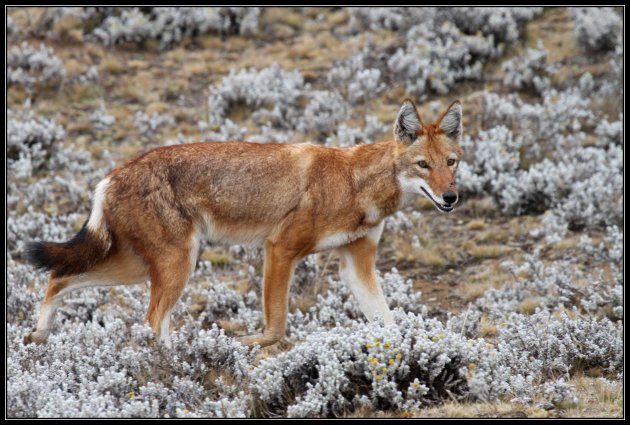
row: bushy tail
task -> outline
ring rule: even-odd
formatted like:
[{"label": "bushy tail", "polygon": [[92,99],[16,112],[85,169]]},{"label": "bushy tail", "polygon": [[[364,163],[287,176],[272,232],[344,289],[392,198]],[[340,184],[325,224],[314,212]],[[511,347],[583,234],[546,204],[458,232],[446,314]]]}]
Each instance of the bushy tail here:
[{"label": "bushy tail", "polygon": [[36,267],[54,271],[57,276],[72,275],[86,272],[105,258],[111,247],[111,235],[104,225],[97,233],[89,228],[87,220],[81,229],[70,241],[62,243],[46,242],[32,242],[27,244],[25,254],[28,261]]}]

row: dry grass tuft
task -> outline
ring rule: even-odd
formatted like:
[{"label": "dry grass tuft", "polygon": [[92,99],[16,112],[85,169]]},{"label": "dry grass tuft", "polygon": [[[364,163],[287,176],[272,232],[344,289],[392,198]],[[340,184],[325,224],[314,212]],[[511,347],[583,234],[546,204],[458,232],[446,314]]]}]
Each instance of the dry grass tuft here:
[{"label": "dry grass tuft", "polygon": [[498,245],[494,244],[490,245],[477,245],[474,241],[468,240],[463,243],[462,246],[467,254],[477,259],[486,259],[497,258],[501,256],[510,249],[502,245]]},{"label": "dry grass tuft", "polygon": [[447,261],[443,258],[438,249],[434,248],[422,248],[419,250],[415,251],[413,255],[416,261],[426,266],[437,267],[443,267],[447,265]]},{"label": "dry grass tuft", "polygon": [[465,227],[469,230],[477,231],[475,230],[482,230],[486,228],[485,220],[481,219],[475,219],[468,223]]},{"label": "dry grass tuft", "polygon": [[498,329],[496,324],[490,320],[488,316],[485,314],[480,318],[479,328],[480,336],[486,338],[492,338],[496,337],[498,333]]},{"label": "dry grass tuft", "polygon": [[541,299],[538,297],[528,297],[519,303],[518,310],[521,314],[525,314],[529,315],[534,314],[536,310],[541,304]]}]

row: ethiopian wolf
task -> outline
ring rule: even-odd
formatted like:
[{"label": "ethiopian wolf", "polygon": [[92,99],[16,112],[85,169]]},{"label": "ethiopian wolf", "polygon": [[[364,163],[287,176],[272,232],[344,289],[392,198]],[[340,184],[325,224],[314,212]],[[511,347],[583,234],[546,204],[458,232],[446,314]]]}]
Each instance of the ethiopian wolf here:
[{"label": "ethiopian wolf", "polygon": [[96,187],[90,216],[78,234],[67,243],[35,242],[27,245],[26,256],[34,266],[52,270],[36,328],[24,338],[25,343],[46,341],[56,311],[63,296],[73,290],[93,286],[143,283],[150,278],[150,301],[147,318],[156,334],[167,344],[170,315],[196,265],[200,240],[205,237],[212,243],[254,244],[264,246],[264,274],[263,305],[265,325],[263,333],[242,338],[243,344],[267,346],[275,343],[285,334],[289,287],[296,264],[307,254],[335,248],[340,257],[340,275],[349,286],[368,320],[378,315],[391,323],[392,317],[375,274],[375,257],[385,218],[420,195],[429,198],[440,211],[450,212],[458,199],[454,176],[463,153],[458,143],[462,133],[462,108],[460,102],[453,102],[434,124],[423,123],[413,102],[408,99],[403,103],[393,126],[394,140],[345,148],[335,148],[309,144],[260,144],[241,142],[207,142],[156,148],[113,170]]}]

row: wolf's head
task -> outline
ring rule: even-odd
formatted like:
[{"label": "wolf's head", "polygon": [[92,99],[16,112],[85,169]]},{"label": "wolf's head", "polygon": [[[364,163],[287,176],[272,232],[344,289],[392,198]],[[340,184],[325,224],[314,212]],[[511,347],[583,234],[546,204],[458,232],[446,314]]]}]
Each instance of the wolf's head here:
[{"label": "wolf's head", "polygon": [[420,194],[430,199],[440,211],[451,212],[458,199],[458,194],[455,182],[455,176],[463,151],[458,144],[462,134],[462,107],[459,101],[455,101],[446,109],[435,123],[429,124],[422,122],[415,105],[410,99],[406,99],[403,103],[394,124],[394,136],[399,145],[399,155],[397,161],[397,176],[404,198],[408,199],[411,195]]}]

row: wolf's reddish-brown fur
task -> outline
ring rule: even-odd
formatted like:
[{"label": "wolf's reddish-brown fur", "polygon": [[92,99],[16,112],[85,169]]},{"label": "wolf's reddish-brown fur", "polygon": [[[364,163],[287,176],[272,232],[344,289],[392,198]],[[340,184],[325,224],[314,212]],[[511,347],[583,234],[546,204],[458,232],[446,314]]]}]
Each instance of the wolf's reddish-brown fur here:
[{"label": "wolf's reddish-brown fur", "polygon": [[[450,211],[456,192],[454,176],[462,152],[457,143],[461,133],[461,105],[453,103],[435,124],[422,124],[414,104],[407,99],[394,125],[395,141],[345,148],[332,148],[309,144],[284,145],[237,142],[207,142],[154,149],[113,170],[97,189],[92,214],[84,227],[85,235],[74,243],[59,244],[39,243],[30,245],[28,253],[34,264],[53,269],[37,328],[24,341],[44,342],[49,333],[52,317],[62,295],[72,289],[95,285],[131,284],[151,279],[151,297],[147,318],[155,332],[166,338],[170,312],[179,298],[196,262],[200,238],[207,237],[214,243],[250,243],[264,246],[265,258],[263,299],[265,333],[244,338],[246,344],[271,345],[285,334],[289,285],[295,266],[306,254],[335,247],[341,256],[340,267],[369,319],[376,313],[391,318],[375,274],[375,256],[384,218],[399,209],[410,196],[421,194],[430,198],[442,211]],[[60,250],[72,252],[67,256],[52,255]],[[84,250],[83,254],[72,254],[73,250]]]}]

